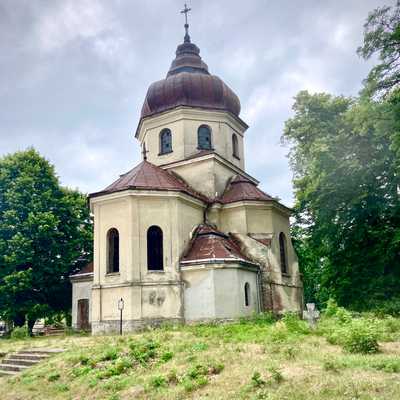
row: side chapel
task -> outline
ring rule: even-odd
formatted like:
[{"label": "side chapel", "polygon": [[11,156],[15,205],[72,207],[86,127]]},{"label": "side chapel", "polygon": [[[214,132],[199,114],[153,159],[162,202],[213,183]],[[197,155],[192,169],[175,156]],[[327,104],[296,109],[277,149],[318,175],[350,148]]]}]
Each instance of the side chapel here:
[{"label": "side chapel", "polygon": [[258,188],[258,181],[245,171],[244,138],[248,126],[240,117],[240,102],[238,96],[218,77],[210,73],[207,65],[201,58],[199,48],[191,41],[186,20],[184,42],[177,47],[176,55],[165,78],[150,85],[142,109],[135,135],[143,150],[143,161],[103,190],[90,195],[90,207],[94,217],[94,260],[81,271],[71,277],[73,288],[73,327],[80,329],[91,327],[93,335],[119,330],[120,319],[119,300],[123,300],[123,331],[127,332],[151,324],[216,320],[229,320],[267,310],[279,313],[287,310],[301,312],[303,305],[303,289],[296,256],[291,241],[289,226],[290,209]]}]

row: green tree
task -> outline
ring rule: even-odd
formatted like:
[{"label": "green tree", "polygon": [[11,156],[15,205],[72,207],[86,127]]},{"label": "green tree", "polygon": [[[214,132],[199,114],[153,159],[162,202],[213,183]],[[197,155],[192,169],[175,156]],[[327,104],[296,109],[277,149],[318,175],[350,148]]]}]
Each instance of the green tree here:
[{"label": "green tree", "polygon": [[377,65],[372,69],[366,81],[366,90],[371,94],[376,93],[386,95],[400,86],[400,1],[398,0],[393,8],[387,6],[376,9],[370,13],[364,26],[364,44],[358,48],[358,52],[364,59],[368,59],[378,52],[379,61]]},{"label": "green tree", "polygon": [[0,317],[12,321],[17,325],[23,325],[27,319],[30,329],[36,319],[42,317],[69,310],[71,302],[69,276],[77,259],[84,257],[90,259],[92,250],[92,224],[85,196],[76,191],[61,187],[52,165],[32,149],[0,158]]},{"label": "green tree", "polygon": [[296,213],[295,238],[301,238],[297,245],[308,291],[306,295],[314,295],[319,301],[326,301],[329,296],[336,298],[340,304],[360,309],[367,308],[374,301],[380,301],[400,294],[398,283],[400,276],[400,229],[399,176],[397,172],[397,159],[392,140],[398,121],[396,107],[389,101],[376,102],[368,98],[353,99],[322,94],[311,95],[307,92],[299,92],[294,105],[295,116],[286,122],[283,138],[291,145],[290,159],[293,171],[296,202]]}]

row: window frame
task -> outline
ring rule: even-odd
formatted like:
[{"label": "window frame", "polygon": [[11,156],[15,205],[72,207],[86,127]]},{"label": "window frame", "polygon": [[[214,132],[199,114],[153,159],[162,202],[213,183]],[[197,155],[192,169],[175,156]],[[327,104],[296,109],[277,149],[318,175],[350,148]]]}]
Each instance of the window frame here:
[{"label": "window frame", "polygon": [[[107,275],[114,274],[120,274],[120,237],[118,229],[113,227],[108,229],[106,237],[107,242],[107,246],[106,250],[107,258],[106,273]],[[117,252],[115,251],[117,248]],[[113,235],[113,237],[110,236]]]},{"label": "window frame", "polygon": [[239,143],[238,139],[237,134],[233,133],[232,136],[232,153],[233,157],[239,160],[240,160],[239,151]]},{"label": "window frame", "polygon": [[[163,155],[172,153],[173,152],[172,141],[172,131],[168,128],[164,128],[160,131],[159,136],[159,155]],[[169,134],[169,143],[170,149],[168,150],[164,150],[164,146],[163,137],[167,134]]]},{"label": "window frame", "polygon": [[[165,272],[164,265],[164,236],[163,231],[160,226],[156,225],[152,225],[147,229],[146,238],[147,264],[147,270],[150,272]],[[154,250],[154,246],[150,242],[149,235],[157,232],[159,236],[158,240],[161,242],[157,243],[158,249],[157,249],[159,254],[154,255],[154,253],[151,253],[151,250]],[[161,265],[156,267],[149,265],[154,263],[154,261],[161,262]],[[150,240],[154,240],[154,238]]]},{"label": "window frame", "polygon": [[250,286],[249,282],[246,282],[244,286],[244,291],[245,303],[244,301],[245,307],[250,307],[251,303],[251,297]]},{"label": "window frame", "polygon": [[[203,124],[199,126],[197,130],[197,149],[200,150],[213,150],[212,130],[210,126],[205,124]],[[200,131],[202,128],[206,128],[208,130],[209,134],[209,147],[202,147],[200,144]]]},{"label": "window frame", "polygon": [[289,272],[287,254],[287,244],[286,235],[282,232],[280,232],[279,237],[279,241],[280,261],[280,267],[282,275],[290,275]]}]

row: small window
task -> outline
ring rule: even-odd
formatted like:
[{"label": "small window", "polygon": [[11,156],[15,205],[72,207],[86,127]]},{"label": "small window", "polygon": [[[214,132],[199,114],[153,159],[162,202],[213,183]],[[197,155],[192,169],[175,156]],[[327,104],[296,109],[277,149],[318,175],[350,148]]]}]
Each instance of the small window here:
[{"label": "small window", "polygon": [[244,286],[245,305],[246,307],[250,306],[250,285],[247,281]]},{"label": "small window", "polygon": [[286,239],[285,235],[282,231],[279,236],[280,257],[281,269],[282,274],[288,274],[287,258]]},{"label": "small window", "polygon": [[148,270],[163,271],[163,233],[160,227],[156,226],[151,226],[147,232],[147,254]]},{"label": "small window", "polygon": [[172,152],[172,134],[170,129],[163,129],[160,133],[160,154],[166,154]]},{"label": "small window", "polygon": [[236,134],[233,134],[232,137],[232,143],[233,155],[234,157],[239,159],[238,139]]},{"label": "small window", "polygon": [[111,228],[107,234],[107,250],[108,254],[107,265],[107,273],[114,273],[119,272],[119,233],[117,229]]},{"label": "small window", "polygon": [[206,125],[201,125],[198,129],[198,148],[204,150],[210,150],[212,149],[211,136],[211,129]]}]

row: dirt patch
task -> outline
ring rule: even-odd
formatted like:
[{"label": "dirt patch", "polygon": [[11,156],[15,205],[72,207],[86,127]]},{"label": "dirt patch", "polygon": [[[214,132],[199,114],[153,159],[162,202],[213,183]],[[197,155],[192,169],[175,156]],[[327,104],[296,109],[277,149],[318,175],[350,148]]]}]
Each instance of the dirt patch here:
[{"label": "dirt patch", "polygon": [[400,342],[386,342],[384,343],[380,343],[380,347],[383,353],[391,354],[391,355],[395,354],[400,355]]}]

